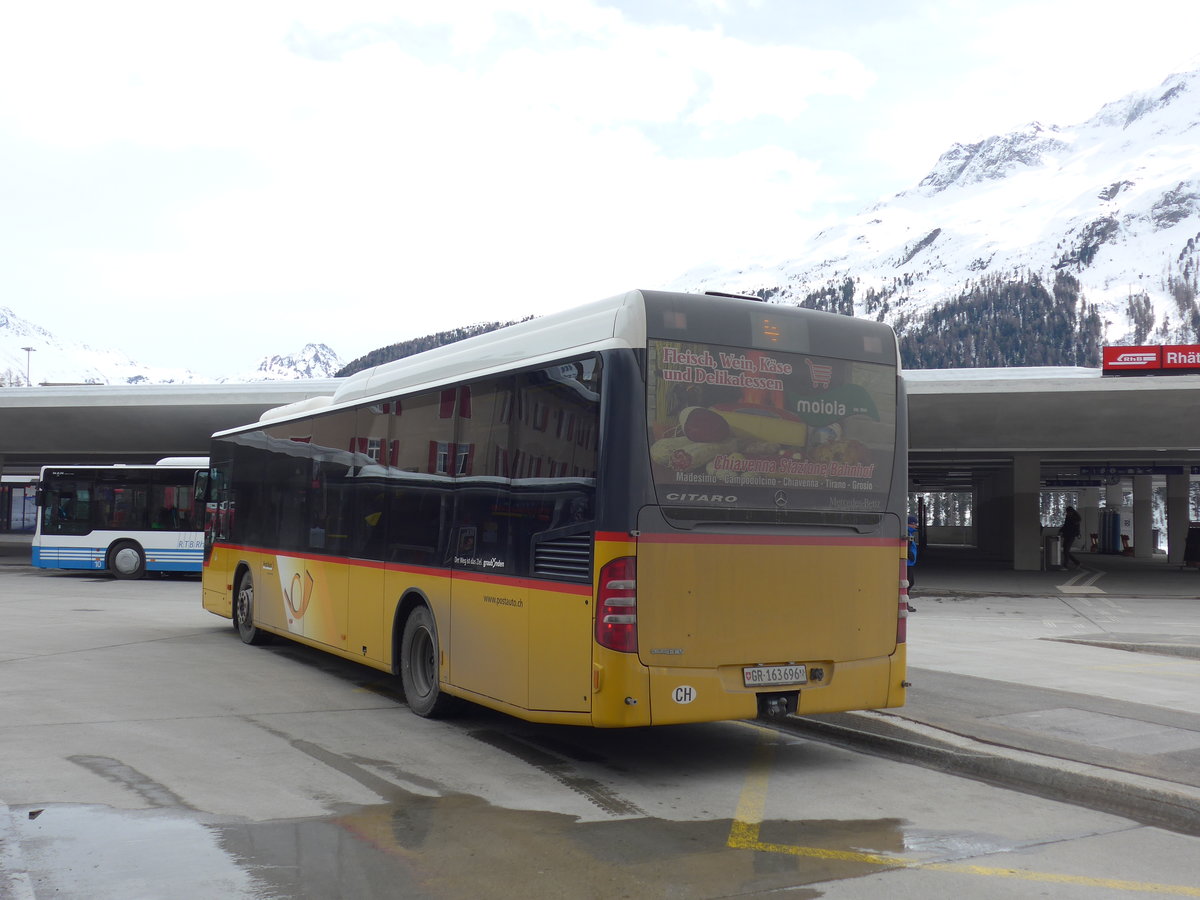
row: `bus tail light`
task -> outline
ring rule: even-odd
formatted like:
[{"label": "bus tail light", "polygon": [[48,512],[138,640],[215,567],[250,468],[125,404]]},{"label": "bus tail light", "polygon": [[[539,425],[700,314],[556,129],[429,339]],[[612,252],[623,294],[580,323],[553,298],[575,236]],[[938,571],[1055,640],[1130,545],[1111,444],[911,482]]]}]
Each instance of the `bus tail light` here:
[{"label": "bus tail light", "polygon": [[907,577],[908,573],[907,561],[903,559],[900,563],[900,574],[898,604],[896,638],[897,643],[905,643],[907,635],[907,620],[909,609],[908,589],[909,585]]},{"label": "bus tail light", "polygon": [[623,557],[611,561],[601,569],[597,599],[596,622],[596,640],[603,647],[622,652],[637,652],[636,577],[636,563],[634,557]]}]

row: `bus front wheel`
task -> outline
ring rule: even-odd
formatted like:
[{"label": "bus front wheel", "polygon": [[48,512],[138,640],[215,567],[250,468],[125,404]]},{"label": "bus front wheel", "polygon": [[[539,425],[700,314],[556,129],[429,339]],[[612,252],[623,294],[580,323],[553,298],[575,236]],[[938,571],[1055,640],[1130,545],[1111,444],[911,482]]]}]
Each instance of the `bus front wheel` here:
[{"label": "bus front wheel", "polygon": [[243,572],[239,580],[237,591],[234,597],[233,623],[244,643],[254,645],[266,643],[269,639],[269,635],[254,626],[253,615],[254,591],[253,580],[249,572]]},{"label": "bus front wheel", "polygon": [[438,670],[439,651],[436,625],[433,615],[427,607],[421,606],[414,610],[406,621],[401,642],[400,675],[405,696],[411,710],[422,717],[433,718],[445,715],[450,712],[454,703],[453,699],[442,692],[439,685]]},{"label": "bus front wheel", "polygon": [[113,576],[119,579],[141,579],[145,574],[145,553],[139,545],[131,541],[119,541],[110,548],[107,561],[107,567]]}]

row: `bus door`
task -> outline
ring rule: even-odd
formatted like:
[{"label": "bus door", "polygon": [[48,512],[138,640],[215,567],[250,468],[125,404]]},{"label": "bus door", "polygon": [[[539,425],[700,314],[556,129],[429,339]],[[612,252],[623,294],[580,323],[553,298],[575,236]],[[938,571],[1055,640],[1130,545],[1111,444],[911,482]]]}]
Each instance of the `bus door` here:
[{"label": "bus door", "polygon": [[449,566],[452,570],[450,638],[450,681],[460,688],[524,708],[528,708],[529,598],[525,582],[514,576],[517,570],[514,548],[513,512],[507,497],[502,492],[470,489],[458,493],[455,523],[448,550]]},{"label": "bus door", "polygon": [[348,586],[350,567],[341,557],[354,556],[366,530],[366,524],[360,524],[353,470],[344,456],[327,454],[322,448],[316,448],[313,459],[284,461],[292,469],[288,477],[280,481],[282,486],[293,485],[288,493],[293,508],[280,529],[280,543],[288,549],[302,551],[293,556],[280,554],[280,584],[288,630],[337,649],[346,649],[348,629]]}]

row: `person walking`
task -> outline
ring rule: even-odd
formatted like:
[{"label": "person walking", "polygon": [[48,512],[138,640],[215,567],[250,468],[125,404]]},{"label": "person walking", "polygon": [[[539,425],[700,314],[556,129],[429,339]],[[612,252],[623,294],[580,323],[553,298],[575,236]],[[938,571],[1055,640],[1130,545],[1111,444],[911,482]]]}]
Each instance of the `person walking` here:
[{"label": "person walking", "polygon": [[1081,517],[1073,506],[1066,506],[1064,517],[1059,533],[1062,546],[1062,561],[1064,570],[1068,565],[1078,568],[1081,564],[1071,551],[1073,544],[1079,536],[1081,529]]}]

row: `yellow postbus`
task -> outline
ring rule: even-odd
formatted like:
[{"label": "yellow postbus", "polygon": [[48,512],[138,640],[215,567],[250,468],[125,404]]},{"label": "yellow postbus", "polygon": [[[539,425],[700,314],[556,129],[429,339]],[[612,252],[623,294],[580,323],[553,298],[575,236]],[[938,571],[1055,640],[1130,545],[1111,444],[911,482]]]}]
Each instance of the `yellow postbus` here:
[{"label": "yellow postbus", "polygon": [[900,706],[905,698],[906,413],[895,333],[881,323],[727,296],[637,291],[523,323],[352,375],[333,395],[267,412],[258,423],[214,434],[207,487],[203,605],[229,619],[247,644],[282,636],[400,676],[408,704],[420,716],[440,716],[464,699],[532,721],[612,727],[654,725]]}]

